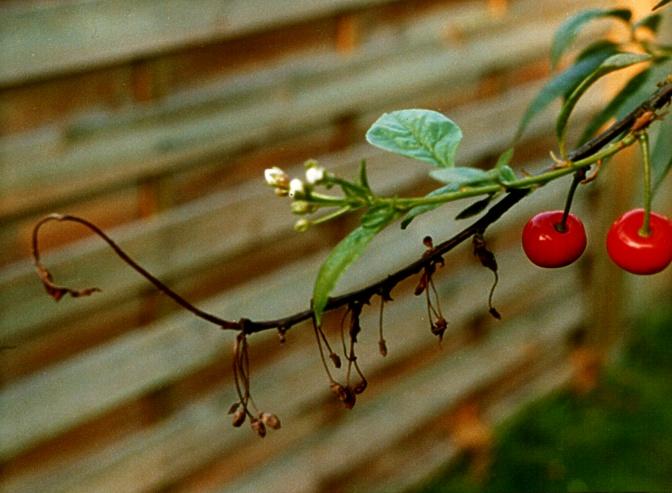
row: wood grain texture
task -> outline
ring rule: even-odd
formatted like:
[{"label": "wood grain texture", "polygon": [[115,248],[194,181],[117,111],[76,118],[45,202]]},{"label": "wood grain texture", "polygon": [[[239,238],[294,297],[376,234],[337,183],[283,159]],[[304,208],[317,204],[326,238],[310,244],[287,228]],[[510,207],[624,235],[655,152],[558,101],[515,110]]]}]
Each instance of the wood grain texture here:
[{"label": "wood grain texture", "polygon": [[[606,0],[509,1],[371,0],[223,0],[63,0],[0,3],[0,249],[25,243],[28,222],[53,209],[90,207],[115,225],[108,232],[147,268],[207,309],[227,318],[273,318],[306,308],[317,269],[329,246],[345,234],[351,222],[316,228],[306,240],[290,231],[296,219],[262,182],[262,167],[279,164],[298,176],[307,155],[348,177],[365,157],[377,193],[422,194],[431,188],[425,167],[363,145],[362,133],[381,112],[412,106],[446,111],[465,130],[458,163],[489,165],[509,143],[518,120],[549,71],[544,61],[553,30],[571,11],[614,3]],[[452,253],[436,281],[449,324],[441,350],[429,332],[423,300],[412,296],[413,280],[401,285],[384,313],[389,356],[379,357],[377,343],[377,302],[364,310],[358,355],[370,386],[350,413],[333,401],[309,327],[296,327],[281,346],[272,332],[252,336],[252,392],[261,409],[279,414],[284,428],[259,441],[247,430],[232,429],[227,410],[236,397],[229,370],[232,335],[166,306],[171,301],[155,295],[95,238],[64,242],[47,234],[43,258],[58,280],[78,286],[97,285],[105,291],[88,299],[53,302],[46,297],[23,253],[17,252],[0,267],[0,345],[17,345],[16,371],[0,374],[0,489],[14,492],[167,491],[390,491],[416,486],[458,452],[445,423],[466,400],[482,404],[486,423],[498,423],[525,402],[563,384],[568,379],[566,336],[589,319],[594,305],[583,301],[593,265],[588,255],[575,267],[549,273],[527,264],[517,243],[521,225],[533,211],[562,207],[565,183],[554,183],[527,198],[486,234],[498,257],[501,279],[494,302],[505,318],[500,323],[487,317],[487,296],[493,274],[478,265],[467,245]],[[452,220],[466,204],[457,202],[418,219],[402,235],[395,226],[384,232],[336,288],[339,293],[381,278],[421,254],[424,235],[445,239],[467,224]],[[517,151],[516,164],[532,171],[546,161],[551,113],[533,122],[528,149]],[[574,116],[580,123],[603,102],[596,96]],[[594,201],[583,193],[574,210],[587,216]],[[326,333],[338,348],[338,314],[334,314]],[[123,201],[115,215],[104,211]],[[255,260],[247,271],[241,259]]]}]

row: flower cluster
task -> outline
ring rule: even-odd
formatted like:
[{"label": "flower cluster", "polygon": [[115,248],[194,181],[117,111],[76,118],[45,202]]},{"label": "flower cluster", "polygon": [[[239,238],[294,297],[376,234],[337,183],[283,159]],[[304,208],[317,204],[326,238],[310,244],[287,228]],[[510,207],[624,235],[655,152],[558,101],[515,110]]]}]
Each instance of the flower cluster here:
[{"label": "flower cluster", "polygon": [[[329,188],[333,183],[334,176],[314,160],[309,160],[304,164],[305,170],[305,178],[291,178],[285,171],[278,167],[272,167],[265,170],[264,175],[267,185],[273,187],[277,196],[286,196],[292,199],[291,212],[297,215],[304,215],[316,212],[323,204],[324,197],[314,193],[314,188],[319,185],[323,185]],[[311,221],[305,218],[300,218],[295,225],[295,230],[301,232],[305,231],[312,225],[320,221]]]}]

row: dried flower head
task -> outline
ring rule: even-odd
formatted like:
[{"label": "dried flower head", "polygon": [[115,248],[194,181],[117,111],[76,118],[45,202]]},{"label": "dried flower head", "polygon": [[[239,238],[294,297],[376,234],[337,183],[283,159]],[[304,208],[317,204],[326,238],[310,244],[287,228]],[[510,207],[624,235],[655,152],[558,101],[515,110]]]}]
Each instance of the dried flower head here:
[{"label": "dried flower head", "polygon": [[272,429],[277,430],[281,428],[281,424],[279,418],[274,414],[266,412],[261,412],[258,418],[267,426]]},{"label": "dried flower head", "polygon": [[232,423],[234,427],[240,427],[244,422],[246,418],[246,413],[244,408],[243,407],[239,407],[233,414]]},{"label": "dried flower head", "polygon": [[266,436],[266,427],[262,421],[258,419],[254,418],[256,419],[252,419],[250,424],[253,431],[254,431],[262,438]]}]

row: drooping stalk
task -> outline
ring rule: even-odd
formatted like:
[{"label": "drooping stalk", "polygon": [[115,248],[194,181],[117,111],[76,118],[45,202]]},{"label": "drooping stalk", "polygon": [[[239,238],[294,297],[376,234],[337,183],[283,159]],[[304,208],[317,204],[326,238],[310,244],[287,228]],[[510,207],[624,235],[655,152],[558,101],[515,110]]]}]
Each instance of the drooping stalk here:
[{"label": "drooping stalk", "polygon": [[639,232],[639,236],[647,237],[651,234],[650,225],[651,204],[652,200],[651,179],[651,169],[650,154],[648,132],[645,131],[638,134],[638,140],[642,154],[643,166],[643,191],[644,213],[644,217],[642,226]]},{"label": "drooping stalk", "polygon": [[567,225],[566,225],[575,193],[578,186],[585,178],[586,168],[581,168],[575,173],[567,195],[566,201],[561,220],[555,227],[558,232],[563,233],[567,231]]}]

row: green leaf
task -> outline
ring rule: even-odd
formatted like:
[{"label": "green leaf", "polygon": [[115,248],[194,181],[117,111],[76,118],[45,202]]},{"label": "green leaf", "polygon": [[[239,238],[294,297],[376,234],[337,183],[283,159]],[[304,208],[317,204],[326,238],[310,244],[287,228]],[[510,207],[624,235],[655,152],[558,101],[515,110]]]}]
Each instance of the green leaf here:
[{"label": "green leaf", "polygon": [[362,159],[360,162],[359,175],[359,184],[366,189],[370,191],[371,191],[370,185],[369,184],[367,171],[366,164],[366,160]]},{"label": "green leaf", "polygon": [[618,70],[640,63],[651,60],[651,56],[647,54],[627,53],[620,53],[611,56],[602,62],[598,68],[581,82],[567,99],[564,104],[556,121],[556,132],[559,142],[562,156],[565,154],[565,140],[567,124],[569,118],[576,104],[583,94],[589,89],[592,84],[605,75]]},{"label": "green leaf", "polygon": [[552,43],[551,52],[551,66],[555,67],[563,54],[567,51],[584,25],[595,19],[613,17],[628,23],[633,15],[629,9],[604,9],[596,8],[583,11],[570,18],[561,25],[556,32]]},{"label": "green leaf", "polygon": [[[363,224],[355,229],[335,246],[319,270],[313,290],[313,308],[317,324],[322,325],[322,315],[327,304],[328,299],[338,280],[352,263],[361,255],[373,238],[389,224],[396,216],[395,210],[388,206],[385,211],[376,209],[368,219],[368,212],[362,219]],[[374,226],[366,226],[370,223]]]},{"label": "green leaf", "polygon": [[470,205],[457,214],[455,218],[457,220],[461,220],[467,218],[472,217],[480,213],[487,208],[490,203],[495,195],[491,194],[486,197],[475,202]]},{"label": "green leaf", "polygon": [[605,49],[596,52],[570,67],[558,75],[543,87],[528,107],[518,127],[514,140],[518,140],[536,115],[542,111],[551,103],[556,99],[572,91],[577,86],[605,60],[614,53],[609,49]]},{"label": "green leaf", "polygon": [[663,0],[654,6],[652,10],[656,10],[670,3],[672,0]]},{"label": "green leaf", "polygon": [[448,184],[453,184],[460,186],[479,184],[493,181],[491,174],[486,171],[477,168],[469,167],[455,167],[451,168],[445,168],[431,171],[430,176],[436,180]]},{"label": "green leaf", "polygon": [[497,175],[497,181],[502,184],[506,184],[508,182],[514,181],[518,178],[515,173],[509,164],[512,160],[514,151],[514,148],[509,148],[500,155],[496,164],[495,168]]},{"label": "green leaf", "polygon": [[662,19],[662,14],[652,14],[645,17],[636,22],[633,26],[633,31],[639,28],[643,28],[647,29],[653,33],[657,33]]},{"label": "green leaf", "polygon": [[372,207],[361,217],[361,225],[366,228],[373,229],[379,228],[382,224],[383,227],[388,224],[391,219],[394,215],[394,209],[388,205],[385,204]]},{"label": "green leaf", "polygon": [[496,168],[498,172],[498,180],[501,184],[505,185],[518,179],[517,175],[512,168],[508,165],[501,165]]},{"label": "green leaf", "polygon": [[441,167],[450,167],[454,166],[457,148],[463,136],[461,130],[458,125],[444,115],[435,111],[418,109],[408,109],[383,114],[369,129],[366,134],[366,138],[369,143],[380,148],[403,156],[422,161]]},{"label": "green leaf", "polygon": [[[443,204],[429,204],[427,205],[422,205],[414,207],[407,212],[401,222],[401,228],[406,229],[411,222],[418,216],[431,211]],[[457,191],[459,190],[459,185],[452,183],[436,189],[426,195],[425,197],[431,197]]]},{"label": "green leaf", "polygon": [[651,155],[652,177],[652,188],[655,193],[666,177],[672,167],[672,120],[668,118],[660,123],[656,140]]},{"label": "green leaf", "polygon": [[495,168],[499,168],[503,166],[507,166],[511,163],[514,153],[514,149],[515,148],[511,147],[506,150],[499,156],[497,161],[495,165]]},{"label": "green leaf", "polygon": [[585,129],[580,141],[582,143],[589,139],[604,124],[612,117],[621,118],[629,113],[649,96],[656,88],[656,84],[665,78],[668,73],[672,70],[672,59],[662,59],[654,63],[650,68],[646,69],[633,77],[605,108],[599,113],[594,118]]},{"label": "green leaf", "polygon": [[605,54],[604,59],[611,55],[619,52],[622,48],[620,44],[607,39],[601,39],[590,44],[580,51],[574,62],[575,63],[591,57],[596,54],[601,53]]},{"label": "green leaf", "polygon": [[642,98],[640,89],[650,80],[652,74],[650,69],[646,69],[634,76],[630,80],[619,92],[590,122],[586,127],[580,139],[581,144],[589,139],[606,123],[615,115],[622,112],[622,108],[632,107],[633,103],[641,102]]}]

